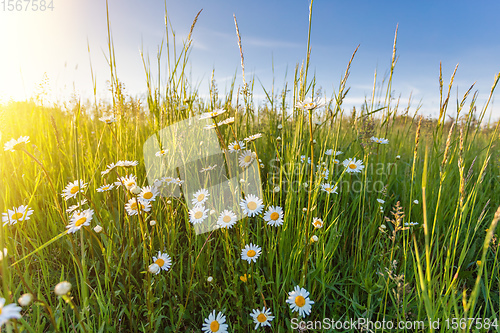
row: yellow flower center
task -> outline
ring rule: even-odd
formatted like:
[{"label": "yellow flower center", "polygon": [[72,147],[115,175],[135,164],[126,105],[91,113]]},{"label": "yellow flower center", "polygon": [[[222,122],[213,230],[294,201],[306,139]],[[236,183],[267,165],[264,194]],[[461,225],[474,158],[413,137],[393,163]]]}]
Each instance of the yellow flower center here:
[{"label": "yellow flower center", "polygon": [[155,265],[156,264],[160,267],[162,267],[164,264],[165,263],[163,259],[159,258],[155,261]]},{"label": "yellow flower center", "polygon": [[306,302],[305,303],[305,299],[304,297],[299,295],[295,299],[295,303],[298,307],[302,307],[304,306]]},{"label": "yellow flower center", "polygon": [[0,308],[0,316],[2,313],[2,308]]},{"label": "yellow flower center", "polygon": [[235,144],[233,147],[234,150],[239,150],[240,149],[240,145],[239,144]]},{"label": "yellow flower center", "polygon": [[245,164],[246,163],[249,163],[251,160],[251,156],[247,155],[244,159]]},{"label": "yellow flower center", "polygon": [[198,195],[197,200],[199,202],[203,201],[203,200],[205,197],[206,196],[202,193]]},{"label": "yellow flower center", "polygon": [[324,189],[328,192],[331,192],[333,190],[329,187],[328,187]]},{"label": "yellow flower center", "polygon": [[131,186],[135,185],[135,182],[131,181],[129,181],[124,184],[128,187],[133,187]]},{"label": "yellow flower center", "polygon": [[223,218],[223,222],[225,223],[229,223],[231,221],[231,217],[229,215],[225,215]]},{"label": "yellow flower center", "polygon": [[246,283],[247,281],[247,275],[245,274],[242,276],[240,276],[240,280]]},{"label": "yellow flower center", "polygon": [[[138,207],[136,202],[134,202],[130,205],[130,209],[133,210],[138,210]],[[145,206],[141,204],[141,206],[140,204],[142,210],[143,208],[144,210]]]},{"label": "yellow flower center", "polygon": [[199,211],[197,211],[194,215],[195,219],[199,219],[203,216],[203,212]]},{"label": "yellow flower center", "polygon": [[215,320],[211,322],[210,326],[210,330],[213,332],[217,332],[219,330],[220,324],[219,325],[218,321]]},{"label": "yellow flower center", "polygon": [[357,165],[353,163],[352,162],[349,166],[350,169],[356,169],[357,167]]},{"label": "yellow flower center", "polygon": [[146,199],[151,199],[153,197],[153,193],[151,192],[148,192],[144,193],[143,197]]},{"label": "yellow flower center", "polygon": [[23,213],[18,213],[20,212],[13,214],[12,217],[13,220],[18,220],[22,218],[23,217]]},{"label": "yellow flower center", "polygon": [[160,153],[161,155],[165,154],[165,150],[161,150]]},{"label": "yellow flower center", "polygon": [[334,164],[338,164],[340,162],[338,160],[334,160]]},{"label": "yellow flower center", "polygon": [[248,202],[247,204],[247,208],[251,210],[255,210],[257,207],[257,206],[256,202],[250,201],[252,202]]},{"label": "yellow flower center", "polygon": [[323,224],[319,221],[316,221],[313,223],[316,228],[320,228],[322,225]]},{"label": "yellow flower center", "polygon": [[313,108],[314,106],[314,104],[312,103],[306,103],[305,106],[305,108],[310,109],[308,108]]},{"label": "yellow flower center", "polygon": [[249,250],[248,252],[247,250],[247,256],[250,257],[254,257],[256,254],[257,253],[253,250]]},{"label": "yellow flower center", "polygon": [[275,212],[271,213],[270,218],[270,219],[275,221],[276,220],[279,218],[279,214],[280,213]]},{"label": "yellow flower center", "polygon": [[261,323],[265,322],[267,319],[266,315],[262,313],[260,313],[257,317],[257,321]]},{"label": "yellow flower center", "polygon": [[79,189],[79,187],[77,186],[75,186],[71,188],[70,193],[73,194],[77,193]]},{"label": "yellow flower center", "polygon": [[75,222],[75,226],[78,226],[76,227],[80,226],[85,223],[87,218],[85,217],[83,217],[79,219]]}]

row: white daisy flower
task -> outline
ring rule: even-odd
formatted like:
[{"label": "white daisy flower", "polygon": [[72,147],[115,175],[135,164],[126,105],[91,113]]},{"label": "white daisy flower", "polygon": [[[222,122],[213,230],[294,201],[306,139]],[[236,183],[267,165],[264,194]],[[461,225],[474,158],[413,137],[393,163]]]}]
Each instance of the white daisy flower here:
[{"label": "white daisy flower", "polygon": [[163,177],[162,176],[161,181],[167,184],[171,184],[172,182],[172,180],[173,182],[175,178],[170,176],[165,176],[167,177]]},{"label": "white daisy flower", "polygon": [[373,142],[381,144],[388,144],[389,142],[389,140],[384,138],[378,138],[373,136],[369,139]]},{"label": "white daisy flower", "polygon": [[300,316],[304,317],[310,314],[311,306],[314,302],[309,299],[309,292],[303,288],[296,286],[292,292],[289,292],[289,296],[286,302],[290,304],[290,307],[293,313],[298,311]]},{"label": "white daisy flower", "polygon": [[171,257],[166,253],[162,253],[159,250],[157,256],[153,256],[152,259],[153,257],[154,264],[158,265],[159,268],[157,272],[155,272],[155,274],[159,274],[160,270],[168,271],[171,265]]},{"label": "white daisy flower", "polygon": [[310,240],[311,242],[312,243],[317,242],[319,240],[318,236],[314,235],[313,235]]},{"label": "white daisy flower", "polygon": [[154,186],[147,186],[143,188],[142,188],[141,192],[138,194],[138,198],[142,201],[149,202],[154,201],[159,194],[159,193],[158,189]]},{"label": "white daisy flower", "polygon": [[255,262],[260,255],[262,250],[258,245],[254,245],[251,243],[245,246],[242,250],[241,255],[242,260],[246,260],[249,262],[247,263]]},{"label": "white daisy flower", "polygon": [[114,188],[114,184],[105,184],[95,190],[97,190],[97,192],[103,192],[112,190]]},{"label": "white daisy flower", "polygon": [[218,126],[215,124],[212,124],[204,126],[204,129],[207,130],[214,129]]},{"label": "white daisy flower", "polygon": [[333,161],[334,165],[337,165],[341,162],[337,159],[334,159]]},{"label": "white daisy flower", "polygon": [[123,185],[129,190],[133,187],[137,185],[137,180],[136,176],[132,175],[128,175],[124,177],[119,177],[117,182],[113,183],[118,187],[119,187],[122,185]]},{"label": "white daisy flower", "polygon": [[105,124],[110,124],[116,121],[116,120],[113,115],[107,115],[109,116],[104,116],[98,119],[101,121],[107,123]]},{"label": "white daisy flower", "polygon": [[378,203],[383,204],[386,202],[382,199],[376,199]]},{"label": "white daisy flower", "polygon": [[410,222],[408,223],[404,223],[405,226],[415,226],[419,224],[420,223],[414,222]]},{"label": "white daisy flower", "polygon": [[249,150],[245,150],[245,151],[241,153],[238,159],[239,159],[239,166],[243,168],[245,168],[251,165],[255,158],[255,153]]},{"label": "white daisy flower", "polygon": [[333,149],[329,149],[325,151],[325,155],[331,156],[333,153]]},{"label": "white daisy flower", "polygon": [[202,188],[193,194],[194,198],[192,200],[192,205],[205,204],[205,203],[210,195],[207,189]]},{"label": "white daisy flower", "polygon": [[102,171],[101,170],[101,175],[103,176],[107,174],[117,167],[118,166],[114,163],[110,163],[112,164],[107,165],[106,170]]},{"label": "white daisy flower", "polygon": [[33,210],[28,208],[28,206],[22,205],[18,207],[13,207],[12,211],[8,208],[7,213],[2,213],[2,221],[4,226],[8,223],[11,225],[17,224],[15,223],[31,219],[28,217],[33,214]]},{"label": "white daisy flower", "polygon": [[323,104],[319,98],[314,99],[314,100],[310,98],[306,98],[305,100],[298,102],[295,105],[295,107],[300,109],[304,111],[314,110],[315,109],[323,106]]},{"label": "white daisy flower", "polygon": [[207,214],[209,210],[205,208],[201,203],[200,205],[196,205],[194,208],[189,211],[190,222],[193,224],[197,224],[203,222],[208,216],[208,214]]},{"label": "white daisy flower", "polygon": [[156,155],[154,156],[160,157],[165,155],[170,151],[167,149],[163,149],[165,148],[162,149],[154,154]]},{"label": "white daisy flower", "polygon": [[244,141],[249,142],[251,142],[257,139],[262,137],[262,133],[259,133],[252,135],[246,138],[244,138]]},{"label": "white daisy flower", "polygon": [[83,206],[83,205],[87,204],[87,199],[84,199],[75,205],[70,206],[66,211],[68,213],[72,213],[76,210]]},{"label": "white daisy flower", "polygon": [[215,333],[213,332],[222,333],[227,333],[227,331],[228,325],[224,323],[226,322],[226,317],[220,312],[218,312],[216,316],[216,310],[212,310],[214,311],[204,320],[205,322],[202,327],[202,331],[205,333]]},{"label": "white daisy flower", "polygon": [[67,233],[74,233],[79,230],[80,230],[82,226],[89,226],[93,216],[94,212],[92,209],[88,209],[81,212],[75,212],[71,218],[69,225],[65,227],[68,229]]},{"label": "white daisy flower", "polygon": [[218,126],[227,125],[225,124],[230,124],[234,123],[235,119],[234,117],[229,117],[224,120],[219,122],[218,125]]},{"label": "white daisy flower", "polygon": [[321,218],[315,217],[314,218],[312,223],[314,227],[318,229],[323,227],[324,223]]},{"label": "white daisy flower", "polygon": [[341,151],[335,151],[333,155],[336,156],[344,153]]},{"label": "white daisy flower", "polygon": [[216,109],[211,112],[206,112],[201,115],[200,116],[199,120],[204,119],[213,118],[226,112],[226,110],[224,109]]},{"label": "white daisy flower", "polygon": [[87,184],[82,182],[84,181],[82,180],[71,182],[66,186],[61,195],[66,200],[76,197],[78,193],[83,191]]},{"label": "white daisy flower", "polygon": [[179,179],[181,178],[175,178],[170,182],[168,183],[176,185],[180,186],[185,182],[182,180]]},{"label": "white daisy flower", "polygon": [[266,309],[264,306],[262,310],[257,309],[253,309],[251,314],[250,315],[254,321],[256,325],[254,329],[257,330],[260,326],[264,327],[265,326],[271,326],[270,322],[275,318],[273,317],[271,312],[270,309]]},{"label": "white daisy flower", "polygon": [[346,172],[351,173],[360,173],[364,167],[363,162],[362,160],[356,160],[356,158],[350,158],[343,161],[343,164],[346,169]]},{"label": "white daisy flower", "polygon": [[121,167],[125,167],[125,168],[137,166],[138,165],[138,161],[131,161],[125,160],[123,161],[118,161],[116,164],[116,166]]},{"label": "white daisy flower", "polygon": [[337,190],[337,186],[334,186],[328,183],[323,183],[325,184],[321,184],[321,190],[322,190],[330,194],[333,193],[338,194]]},{"label": "white daisy flower", "polygon": [[245,148],[245,143],[242,141],[234,141],[229,144],[228,147],[229,152],[236,152],[240,151]]},{"label": "white daisy flower", "polygon": [[22,309],[22,308],[13,303],[6,305],[5,306],[5,301],[7,301],[3,298],[0,298],[0,327],[11,319],[18,319],[22,318],[20,313]]},{"label": "white daisy flower", "polygon": [[328,178],[329,174],[329,170],[324,168],[321,169],[323,170],[319,170],[318,176],[325,179],[326,181]]},{"label": "white daisy flower", "polygon": [[264,215],[264,220],[267,221],[267,224],[273,226],[281,226],[283,223],[284,214],[282,208],[278,206],[270,206]]},{"label": "white daisy flower", "polygon": [[263,200],[254,195],[250,194],[246,195],[245,199],[241,199],[240,206],[244,212],[247,216],[252,217],[258,215],[262,212],[264,206],[263,204]]},{"label": "white daisy flower", "polygon": [[235,213],[233,211],[229,210],[224,210],[220,215],[218,218],[217,223],[220,227],[231,228],[237,221],[237,217]]},{"label": "white daisy flower", "polygon": [[29,136],[22,136],[17,139],[12,139],[4,144],[4,150],[14,152],[15,150],[19,150],[23,148],[29,141]]},{"label": "white daisy flower", "polygon": [[136,198],[131,198],[127,203],[125,206],[125,210],[126,210],[129,216],[138,215],[138,209],[139,211],[138,202],[140,206],[140,209],[144,212],[149,212],[151,209],[151,204],[148,202],[139,200]]}]

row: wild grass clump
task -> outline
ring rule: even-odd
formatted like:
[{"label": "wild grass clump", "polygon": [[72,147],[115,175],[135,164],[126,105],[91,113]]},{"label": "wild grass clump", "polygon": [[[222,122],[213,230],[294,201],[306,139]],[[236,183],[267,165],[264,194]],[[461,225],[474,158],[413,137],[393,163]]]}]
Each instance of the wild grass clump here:
[{"label": "wild grass clump", "polygon": [[[447,331],[445,319],[457,318],[458,324],[478,325],[467,318],[478,318],[494,330],[500,309],[497,223],[500,215],[498,145],[499,123],[484,123],[489,102],[477,112],[476,93],[470,96],[471,89],[457,102],[456,117],[447,120],[453,76],[447,94],[440,74],[441,105],[438,119],[425,118],[410,103],[405,107],[393,97],[392,77],[396,63],[396,34],[389,78],[383,87],[358,107],[347,111],[342,104],[348,92],[347,79],[357,48],[333,97],[319,96],[314,77],[308,76],[309,42],[305,64],[296,68],[292,87],[284,86],[279,94],[274,86],[266,89],[267,101],[261,105],[253,98],[253,79],[238,87],[234,79],[229,92],[222,97],[212,79],[209,99],[201,99],[186,75],[192,32],[180,50],[166,48],[168,81],[156,83],[147,56],[143,55],[148,95],[143,99],[129,97],[118,79],[111,34],[108,39],[112,102],[75,103],[50,107],[31,101],[11,103],[2,107],[1,134],[5,149],[0,152],[0,199],[4,213],[0,241],[2,294],[6,304],[17,303],[23,308],[0,304],[0,321],[12,332],[137,332],[252,331],[257,325],[276,332],[289,332],[303,321],[365,319],[369,321],[423,322],[422,331]],[[157,160],[171,168],[173,149],[162,130],[189,118],[201,118],[208,118],[209,129],[192,134],[193,146],[184,151],[201,149],[211,134],[221,150],[216,163],[206,163],[200,168],[172,168],[171,178],[151,179],[151,169],[143,149],[151,137]],[[224,182],[237,175],[228,195],[234,206],[218,205],[209,179],[215,171]],[[167,45],[175,45],[175,37],[167,21]],[[244,42],[235,19],[242,64]],[[210,222],[208,232],[198,233],[199,226]],[[429,325],[440,318],[440,328]],[[257,175],[254,184],[248,181],[251,174]],[[489,99],[499,80],[496,75]],[[178,195],[166,195],[166,187]]]}]

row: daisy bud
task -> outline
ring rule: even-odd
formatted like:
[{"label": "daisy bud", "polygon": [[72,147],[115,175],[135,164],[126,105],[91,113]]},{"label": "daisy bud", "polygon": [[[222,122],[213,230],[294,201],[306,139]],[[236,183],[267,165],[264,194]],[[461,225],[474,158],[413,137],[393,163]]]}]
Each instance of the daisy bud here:
[{"label": "daisy bud", "polygon": [[264,164],[260,164],[260,167],[263,168],[264,168]]},{"label": "daisy bud", "polygon": [[152,226],[156,225],[156,221],[155,220],[151,220],[149,223],[151,227]]},{"label": "daisy bud", "polygon": [[317,143],[315,139],[313,140],[313,144],[316,144]]},{"label": "daisy bud", "polygon": [[19,305],[24,306],[26,306],[30,305],[33,300],[34,297],[33,296],[31,293],[26,293],[22,295],[21,296],[18,300]]},{"label": "daisy bud", "polygon": [[141,193],[141,188],[139,186],[135,185],[130,189],[130,192],[135,195],[139,195],[137,194]]},{"label": "daisy bud", "polygon": [[4,248],[3,251],[0,251],[0,261],[2,261],[5,256],[6,258],[7,254],[7,248]]},{"label": "daisy bud", "polygon": [[304,213],[307,212],[307,208],[304,208],[302,209]]},{"label": "daisy bud", "polygon": [[103,229],[100,225],[98,225],[94,227],[94,231],[99,234],[100,233],[104,230]]},{"label": "daisy bud", "polygon": [[167,204],[171,205],[170,204],[173,202],[171,200],[167,200]]},{"label": "daisy bud", "polygon": [[59,283],[55,286],[54,291],[56,295],[61,296],[65,295],[70,292],[70,291],[72,287],[71,283],[67,281],[64,281]]},{"label": "daisy bud", "polygon": [[158,264],[154,263],[152,264],[148,267],[148,271],[152,274],[157,274],[159,272],[160,268],[160,266]]},{"label": "daisy bud", "polygon": [[313,235],[310,240],[311,240],[311,243],[317,242],[318,241],[318,237],[315,235]]},{"label": "daisy bud", "polygon": [[275,186],[273,190],[275,192],[279,192],[280,190],[279,186]]},{"label": "daisy bud", "polygon": [[381,227],[382,229],[386,229],[387,228],[385,224],[382,224]]},{"label": "daisy bud", "polygon": [[276,139],[277,142],[278,140],[278,142],[282,140],[280,136],[279,135]]},{"label": "daisy bud", "polygon": [[419,201],[418,200],[414,200],[413,203],[415,204],[419,204]]},{"label": "daisy bud", "polygon": [[210,210],[210,215],[212,215],[216,213],[216,211],[214,210]]},{"label": "daisy bud", "polygon": [[209,276],[207,279],[208,282],[212,282],[213,281],[213,277]]},{"label": "daisy bud", "polygon": [[240,179],[240,183],[245,183],[245,180],[244,179]]},{"label": "daisy bud", "polygon": [[277,128],[280,130],[283,128],[282,124],[279,124]]},{"label": "daisy bud", "polygon": [[401,156],[399,155],[397,155],[396,158],[396,160],[400,160]]}]

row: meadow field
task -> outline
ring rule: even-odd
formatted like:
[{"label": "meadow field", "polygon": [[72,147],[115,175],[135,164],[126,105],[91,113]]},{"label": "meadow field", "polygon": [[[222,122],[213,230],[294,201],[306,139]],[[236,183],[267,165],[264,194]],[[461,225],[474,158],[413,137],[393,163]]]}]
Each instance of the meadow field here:
[{"label": "meadow field", "polygon": [[[49,104],[41,94],[23,102],[11,102],[1,106],[0,201],[2,207],[0,324],[5,332],[164,332],[335,331],[476,332],[498,331],[500,292],[497,225],[500,215],[499,122],[490,121],[490,102],[500,76],[493,73],[490,97],[485,105],[476,105],[477,95],[473,86],[461,97],[453,99],[453,78],[435,77],[440,83],[439,117],[422,117],[418,105],[398,99],[392,79],[396,66],[396,36],[391,64],[384,78],[375,76],[372,93],[363,104],[347,110],[342,103],[349,91],[348,76],[356,55],[346,63],[346,72],[329,96],[318,86],[309,70],[309,57],[297,65],[290,81],[284,87],[263,87],[268,100],[255,99],[256,78],[243,75],[243,82],[233,81],[229,90],[222,94],[212,79],[209,98],[202,98],[186,72],[191,46],[191,33],[181,49],[165,49],[169,59],[162,70],[169,78],[163,82],[144,56],[146,98],[131,97],[118,77],[111,33],[109,36],[110,101],[82,102],[77,97],[70,103]],[[164,129],[190,119],[203,122],[203,129],[188,134],[190,141],[164,135]],[[200,158],[194,163],[179,162],[173,151],[181,147]],[[220,151],[215,158],[204,148],[210,139]],[[151,164],[160,163],[160,172],[151,174]],[[240,42],[241,60],[244,65],[244,40]],[[229,195],[218,187],[219,182],[230,189]],[[355,320],[356,326],[334,326]]]}]

